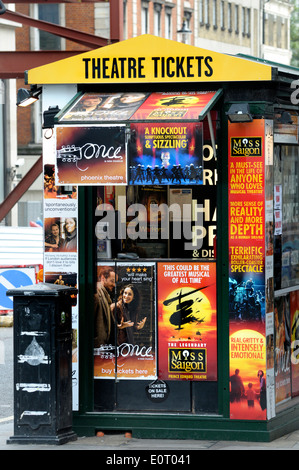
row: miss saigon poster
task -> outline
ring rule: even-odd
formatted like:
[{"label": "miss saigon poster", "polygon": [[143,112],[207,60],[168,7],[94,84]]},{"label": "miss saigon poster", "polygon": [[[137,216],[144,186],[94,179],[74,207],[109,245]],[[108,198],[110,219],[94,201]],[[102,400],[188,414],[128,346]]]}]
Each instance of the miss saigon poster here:
[{"label": "miss saigon poster", "polygon": [[266,293],[265,286],[265,264],[266,260],[265,239],[266,214],[265,205],[265,120],[255,120],[250,123],[229,123],[229,276],[230,351],[230,419],[266,419],[266,349],[265,304]]},{"label": "miss saigon poster", "polygon": [[192,263],[158,263],[158,314],[159,378],[165,380],[217,380],[217,350],[216,273],[216,262]]}]

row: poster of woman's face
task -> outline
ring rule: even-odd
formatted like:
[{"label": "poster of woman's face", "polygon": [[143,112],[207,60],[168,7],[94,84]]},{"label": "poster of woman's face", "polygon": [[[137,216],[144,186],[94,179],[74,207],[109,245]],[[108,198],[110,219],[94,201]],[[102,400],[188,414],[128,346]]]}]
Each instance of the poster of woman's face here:
[{"label": "poster of woman's face", "polygon": [[93,93],[86,93],[82,95],[64,115],[60,120],[61,122],[72,121],[90,121],[124,119],[129,119],[133,114],[145,100],[148,96],[148,94],[140,92],[131,92],[123,93],[118,93],[103,94]]}]

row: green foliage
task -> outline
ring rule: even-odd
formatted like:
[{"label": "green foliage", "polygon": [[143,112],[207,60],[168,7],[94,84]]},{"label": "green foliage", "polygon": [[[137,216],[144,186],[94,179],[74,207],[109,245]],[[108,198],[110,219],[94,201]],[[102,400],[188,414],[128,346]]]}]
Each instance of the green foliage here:
[{"label": "green foliage", "polygon": [[298,0],[292,0],[293,8],[293,10],[291,16],[290,33],[290,37],[292,56],[291,65],[296,66],[294,67],[299,67],[299,5]]}]

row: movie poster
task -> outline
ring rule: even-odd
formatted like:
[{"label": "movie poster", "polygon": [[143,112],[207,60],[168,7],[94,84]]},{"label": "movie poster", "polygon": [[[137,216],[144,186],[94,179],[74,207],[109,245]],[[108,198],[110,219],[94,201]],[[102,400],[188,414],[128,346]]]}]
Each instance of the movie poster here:
[{"label": "movie poster", "polygon": [[170,380],[213,381],[217,380],[217,321],[216,298],[216,263],[210,262],[194,263],[160,262],[158,266],[157,278],[158,294],[158,313],[159,379]]},{"label": "movie poster", "polygon": [[198,121],[200,115],[217,93],[216,91],[192,91],[188,92],[159,92],[151,93],[141,106],[136,111],[130,119],[135,120],[159,121],[160,120],[191,120]]},{"label": "movie poster", "polygon": [[183,185],[198,184],[202,184],[203,174],[203,157],[202,153],[203,143],[202,123],[191,123],[187,122],[169,123],[150,123],[141,123],[131,124],[131,139],[129,163],[129,178],[130,184],[138,185],[153,184]]},{"label": "movie poster", "polygon": [[274,356],[275,370],[275,390],[276,404],[278,404],[290,398],[291,398],[291,336],[290,313],[290,299],[289,294],[278,297],[275,298],[274,309],[274,315],[275,329],[274,333],[275,343],[275,352]]},{"label": "movie poster", "polygon": [[61,185],[127,185],[127,161],[126,130],[125,125],[103,125],[99,126],[92,126],[88,127],[82,126],[68,125],[61,127],[57,125],[56,132],[56,184]]},{"label": "movie poster", "polygon": [[290,300],[291,332],[291,365],[292,387],[292,396],[299,396],[299,290],[295,290],[297,291],[290,292]]},{"label": "movie poster", "polygon": [[[102,315],[111,315],[109,340],[100,344],[95,343],[94,354],[94,379],[102,378],[123,379],[141,379],[156,378],[156,354],[155,350],[156,340],[155,317],[155,263],[145,262],[136,263],[124,262],[108,263],[115,274],[116,286],[111,286],[109,293],[112,302],[106,314],[101,307],[96,293],[95,298],[95,332],[99,324],[102,329],[107,323],[102,320]],[[98,279],[101,284],[103,270],[107,269],[107,264],[98,263]],[[100,293],[103,286],[98,284],[97,289]]]},{"label": "movie poster", "polygon": [[105,121],[117,121],[129,119],[132,115],[144,101],[148,95],[147,93],[139,92],[120,92],[116,93],[107,93],[103,94],[95,93],[85,93],[77,98],[74,102],[58,121],[63,122],[75,122],[90,121],[94,122]]},{"label": "movie poster", "polygon": [[232,419],[266,419],[267,415],[266,402],[266,353],[265,318],[265,216],[265,120],[255,120],[251,123],[229,123],[229,255],[229,304],[230,326],[230,415]]}]

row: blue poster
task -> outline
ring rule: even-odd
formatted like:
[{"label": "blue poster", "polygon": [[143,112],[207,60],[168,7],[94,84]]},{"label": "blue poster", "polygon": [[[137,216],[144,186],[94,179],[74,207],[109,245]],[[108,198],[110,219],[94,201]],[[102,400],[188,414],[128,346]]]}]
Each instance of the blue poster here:
[{"label": "blue poster", "polygon": [[141,123],[131,124],[131,139],[129,155],[129,183],[136,185],[151,185],[155,184],[178,185],[202,184],[203,172],[203,158],[202,154],[203,144],[203,140],[202,123],[178,122],[180,123],[154,123],[149,122]]}]

